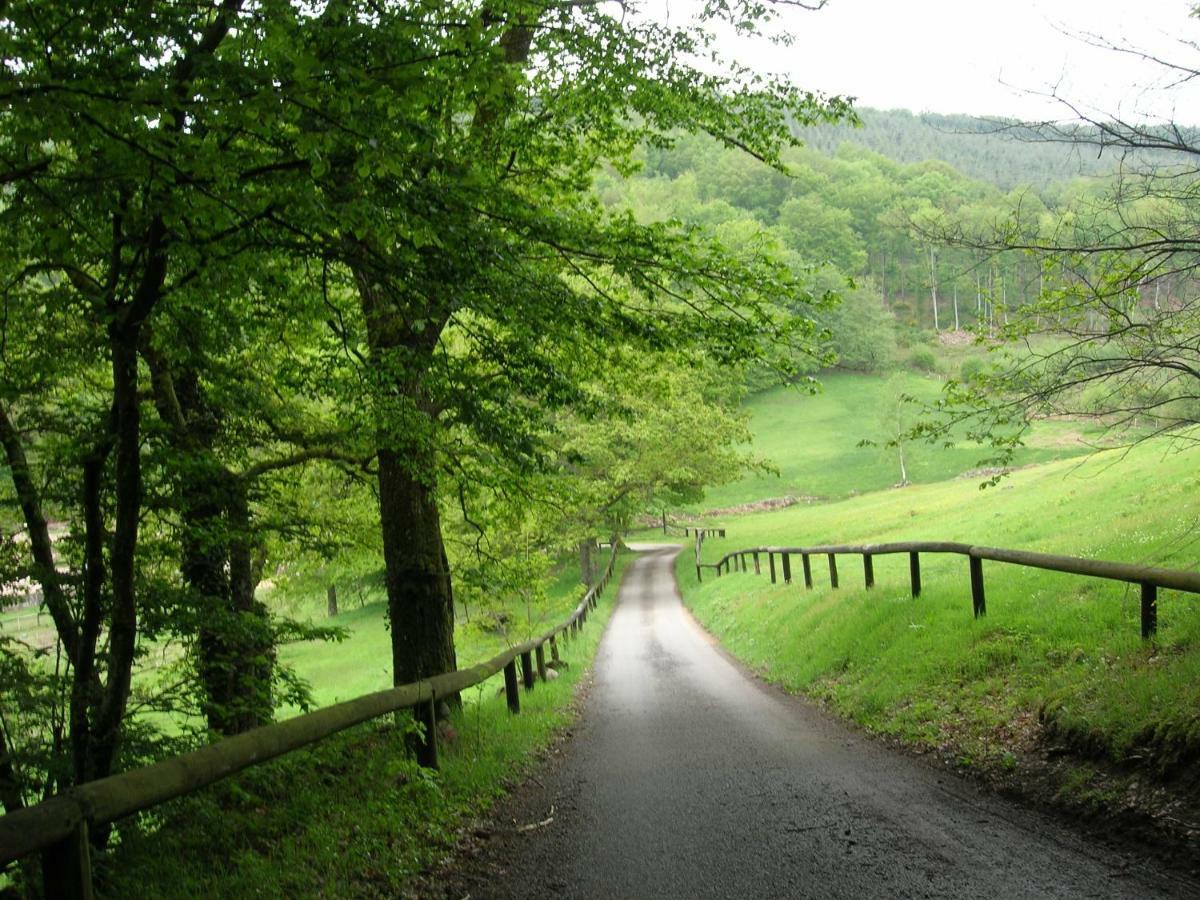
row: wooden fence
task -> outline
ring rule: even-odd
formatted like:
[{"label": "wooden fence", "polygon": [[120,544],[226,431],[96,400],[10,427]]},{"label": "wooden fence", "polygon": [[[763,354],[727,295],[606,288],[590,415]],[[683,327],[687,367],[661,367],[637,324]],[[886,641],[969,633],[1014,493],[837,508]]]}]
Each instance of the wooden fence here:
[{"label": "wooden fence", "polygon": [[[715,569],[718,574],[749,570],[748,558],[756,575],[762,572],[761,556],[766,555],[771,582],[775,584],[780,576],[786,584],[792,581],[791,557],[800,556],[805,588],[813,588],[812,556],[827,556],[830,586],[839,587],[837,555],[861,555],[865,588],[874,587],[873,557],[890,554],[908,554],[911,594],[915,598],[921,594],[920,554],[953,554],[967,556],[973,609],[976,618],[987,614],[983,564],[985,560],[1124,582],[1140,586],[1141,596],[1141,634],[1148,639],[1156,633],[1158,589],[1163,588],[1200,594],[1200,573],[1033,552],[947,542],[918,541],[859,545],[837,545],[802,547],[756,547],[730,551],[714,564],[701,564],[697,543],[697,580],[701,577],[701,567]],[[777,572],[776,557],[780,560]]]},{"label": "wooden fence", "polygon": [[437,767],[436,700],[473,687],[503,670],[507,705],[512,714],[520,711],[517,661],[520,657],[524,689],[532,690],[536,677],[546,681],[546,647],[555,661],[559,660],[558,636],[573,637],[583,626],[612,578],[619,543],[614,539],[607,565],[599,580],[588,590],[569,617],[546,632],[473,667],[382,690],[228,738],[154,764],[80,785],[31,807],[0,816],[0,866],[42,850],[45,897],[66,900],[93,897],[88,831],[197,791],[232,774],[299,749],[366,721],[409,708],[423,725],[424,738],[416,756],[422,766]]}]

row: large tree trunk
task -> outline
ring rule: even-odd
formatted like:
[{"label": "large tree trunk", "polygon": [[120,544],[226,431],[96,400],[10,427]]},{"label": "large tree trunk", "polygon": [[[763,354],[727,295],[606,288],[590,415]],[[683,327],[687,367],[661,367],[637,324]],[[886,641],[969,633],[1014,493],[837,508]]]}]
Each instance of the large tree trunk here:
[{"label": "large tree trunk", "polygon": [[[443,541],[436,496],[437,469],[436,450],[427,436],[412,437],[409,429],[398,430],[391,421],[386,394],[380,401],[378,449],[380,512],[393,663],[393,683],[398,685],[456,669],[452,581]],[[425,394],[422,380],[449,312],[430,308],[424,300],[419,312],[407,308],[408,300],[399,290],[386,288],[373,277],[369,263],[354,267],[373,360],[391,390],[402,397],[405,413],[435,418],[434,406]],[[407,323],[415,318],[425,323],[415,331]],[[459,697],[443,698],[457,705]],[[357,256],[365,249],[360,246],[353,249]],[[401,369],[392,368],[400,360]]]},{"label": "large tree trunk", "polygon": [[402,684],[457,669],[454,641],[454,610],[451,577],[442,538],[435,491],[427,481],[435,477],[432,459],[427,466],[414,466],[412,460],[391,449],[380,449],[378,456],[381,520],[392,647],[394,684]]}]

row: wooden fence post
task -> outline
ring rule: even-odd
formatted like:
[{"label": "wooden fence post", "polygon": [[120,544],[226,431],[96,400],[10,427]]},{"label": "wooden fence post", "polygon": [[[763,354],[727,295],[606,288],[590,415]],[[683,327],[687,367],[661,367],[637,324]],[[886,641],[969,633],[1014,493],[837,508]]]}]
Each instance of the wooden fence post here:
[{"label": "wooden fence post", "polygon": [[872,589],[874,585],[873,558],[871,554],[863,553],[864,580],[866,589]]},{"label": "wooden fence post", "polygon": [[982,560],[974,555],[969,557],[972,596],[974,616],[977,618],[986,615],[986,602],[983,577]]},{"label": "wooden fence post", "polygon": [[516,661],[515,658],[507,663],[504,669],[505,689],[507,703],[510,713],[519,713],[520,709],[520,700],[518,690],[518,681],[516,669]]},{"label": "wooden fence post", "polygon": [[770,572],[770,580],[773,585],[777,582],[774,554],[768,551],[768,557]]},{"label": "wooden fence post", "polygon": [[423,729],[423,734],[417,746],[417,759],[418,765],[425,768],[439,769],[436,723],[436,698],[431,694],[430,700],[418,704],[415,710],[417,720]]},{"label": "wooden fence post", "polygon": [[62,898],[66,900],[93,900],[93,891],[88,828],[86,820],[81,820],[71,833],[61,841],[46,848],[42,854],[42,861],[44,896],[48,898]]},{"label": "wooden fence post", "polygon": [[696,565],[696,576],[698,582],[702,582],[701,566],[698,562]]},{"label": "wooden fence post", "polygon": [[556,637],[552,635],[549,640],[551,652],[551,657],[553,662],[559,662],[560,660],[559,651],[556,639]]},{"label": "wooden fence post", "polygon": [[786,553],[781,554],[783,580],[785,584],[790,584],[792,579],[791,576],[790,555]]},{"label": "wooden fence post", "polygon": [[828,559],[831,587],[835,589],[839,587],[836,559],[836,555],[832,553],[827,554]]},{"label": "wooden fence post", "polygon": [[919,553],[914,551],[909,553],[910,571],[911,593],[914,599],[919,597],[921,592],[921,577]]},{"label": "wooden fence post", "polygon": [[524,686],[526,691],[532,690],[534,686],[534,671],[533,667],[532,654],[528,651],[521,654],[521,662]]},{"label": "wooden fence post", "polygon": [[544,645],[539,645],[535,651],[536,665],[537,673],[541,681],[545,682],[547,678],[546,664],[545,660]]},{"label": "wooden fence post", "polygon": [[761,575],[761,570],[759,553],[756,550],[753,554],[754,571],[755,575]]},{"label": "wooden fence post", "polygon": [[802,557],[802,565],[805,588],[811,590],[813,587],[813,582],[810,558],[809,554],[803,552]]},{"label": "wooden fence post", "polygon": [[1149,583],[1141,583],[1141,634],[1143,639],[1151,639],[1157,632],[1157,585]]}]

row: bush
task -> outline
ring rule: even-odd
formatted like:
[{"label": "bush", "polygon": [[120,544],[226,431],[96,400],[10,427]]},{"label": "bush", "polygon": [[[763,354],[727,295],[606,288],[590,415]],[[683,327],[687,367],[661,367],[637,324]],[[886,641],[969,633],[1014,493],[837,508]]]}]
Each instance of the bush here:
[{"label": "bush", "polygon": [[959,377],[961,381],[968,382],[977,377],[985,371],[986,367],[984,360],[975,357],[971,357],[964,360],[960,367]]},{"label": "bush", "polygon": [[938,361],[932,350],[927,347],[916,347],[909,356],[907,363],[909,367],[918,371],[928,373],[932,373],[938,371],[939,367]]}]

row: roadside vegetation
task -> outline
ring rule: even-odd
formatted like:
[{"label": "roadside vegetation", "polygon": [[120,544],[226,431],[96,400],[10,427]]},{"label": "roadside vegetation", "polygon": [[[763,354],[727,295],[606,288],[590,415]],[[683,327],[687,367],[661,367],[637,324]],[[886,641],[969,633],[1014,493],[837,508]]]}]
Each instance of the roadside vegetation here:
[{"label": "roadside vegetation", "polygon": [[[559,677],[521,694],[521,714],[511,715],[498,691],[503,677],[494,678],[463,696],[464,704],[440,730],[440,770],[421,770],[406,748],[406,729],[390,720],[376,720],[159,809],[121,831],[121,843],[99,862],[98,895],[117,898],[162,898],[278,896],[397,896],[414,876],[444,859],[465,829],[533,765],[558,731],[572,721],[574,693],[589,667],[612,608],[620,578],[632,555],[621,553],[612,584],[578,638],[559,645],[565,666],[557,670]],[[320,658],[296,662],[299,671],[320,671],[349,696],[386,686],[387,639],[376,607],[341,646],[317,644],[310,649]],[[549,590],[548,618],[563,619],[583,593],[569,565]],[[467,640],[459,642],[464,665],[484,660],[500,650],[504,641]],[[365,655],[378,643],[379,657]]]},{"label": "roadside vegetation", "polygon": [[[875,557],[875,589],[865,590],[859,556],[839,558],[840,590],[830,590],[825,557],[812,557],[814,590],[804,590],[798,558],[793,558],[793,584],[771,585],[765,573],[696,578],[690,546],[679,558],[677,572],[686,603],[725,647],[768,680],[818,699],[865,728],[1001,777],[1031,765],[1039,771],[1048,759],[1064,761],[1054,778],[1065,802],[1110,809],[1133,803],[1146,784],[1188,786],[1200,746],[1200,597],[1166,590],[1159,595],[1159,635],[1151,642],[1140,639],[1138,591],[1128,585],[985,562],[988,615],[973,620],[967,562],[959,557],[922,555],[923,592],[917,600],[910,596],[907,555]],[[706,562],[738,547],[921,540],[957,541],[1180,568],[1195,568],[1199,556],[1200,490],[1197,452],[1184,434],[1182,442],[1161,439],[1022,469],[981,491],[981,475],[876,491],[847,499],[721,519],[729,537],[704,544]],[[793,442],[781,467],[800,474],[827,465],[819,452],[802,440]],[[799,414],[788,423],[802,435],[816,430]],[[852,445],[853,424],[842,427],[842,446]],[[747,500],[760,487],[747,482]]]}]

